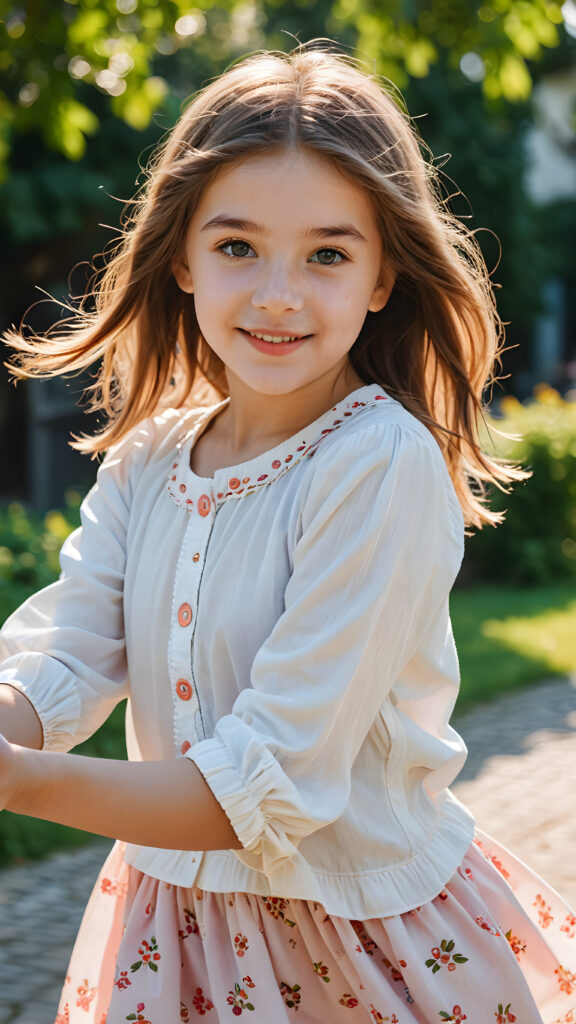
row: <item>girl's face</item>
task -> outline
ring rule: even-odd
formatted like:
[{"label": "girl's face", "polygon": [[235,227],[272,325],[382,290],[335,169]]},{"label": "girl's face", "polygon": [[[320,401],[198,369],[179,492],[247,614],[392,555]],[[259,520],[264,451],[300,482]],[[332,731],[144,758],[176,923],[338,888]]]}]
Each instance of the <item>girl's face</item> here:
[{"label": "girl's face", "polygon": [[[366,193],[343,176],[331,162],[308,150],[298,149],[252,156],[222,169],[204,193],[188,228],[183,257],[172,268],[182,290],[194,294],[196,315],[204,338],[226,365],[229,387],[234,376],[254,391],[269,395],[286,395],[315,384],[329,389],[348,364],[348,353],[362,327],[367,311],[378,311],[386,304],[394,282],[394,274],[382,266],[382,245],[373,208]],[[257,336],[301,339],[279,344]]]}]

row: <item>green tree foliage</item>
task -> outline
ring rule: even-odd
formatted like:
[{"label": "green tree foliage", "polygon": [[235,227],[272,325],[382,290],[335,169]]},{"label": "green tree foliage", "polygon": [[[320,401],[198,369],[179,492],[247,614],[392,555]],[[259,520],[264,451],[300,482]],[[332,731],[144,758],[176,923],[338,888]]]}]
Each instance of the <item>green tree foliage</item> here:
[{"label": "green tree foliage", "polygon": [[531,74],[528,62],[541,58],[543,47],[556,47],[561,40],[557,27],[562,21],[561,5],[547,0],[488,0],[484,3],[467,0],[434,0],[426,4],[413,0],[396,3],[391,0],[336,0],[332,10],[334,24],[354,25],[358,31],[358,48],[373,59],[379,71],[404,88],[410,78],[425,78],[432,67],[448,55],[447,67],[457,68],[465,55],[478,58],[469,65],[482,75],[484,94],[491,99],[504,98],[511,101],[527,99],[531,88]]},{"label": "green tree foliage", "polygon": [[102,116],[101,96],[112,114],[133,129],[144,130],[170,92],[170,72],[164,59],[191,48],[200,59],[191,85],[198,86],[198,70],[205,70],[208,52],[215,72],[224,61],[262,44],[286,47],[286,32],[333,35],[357,48],[378,70],[404,88],[410,78],[423,78],[448,55],[448,67],[458,68],[463,59],[481,79],[486,97],[525,100],[532,84],[529,63],[541,57],[543,47],[556,47],[560,41],[561,5],[553,0],[488,0],[484,4],[467,0],[437,0],[423,5],[416,0],[321,0],[310,7],[301,1],[287,5],[274,0],[205,0],[201,7],[191,9],[189,0],[51,0],[26,0],[17,8],[0,0],[0,70],[3,82],[0,94],[0,165],[5,173],[14,136],[32,130],[39,130],[48,146],[77,161],[86,151],[86,139],[97,132]]},{"label": "green tree foliage", "polygon": [[506,511],[506,519],[497,529],[485,528],[468,541],[468,557],[473,564],[478,578],[534,585],[548,584],[576,578],[576,403],[564,401],[555,390],[545,384],[537,388],[534,399],[522,405],[510,395],[502,401],[502,418],[487,420],[486,450],[492,449],[496,455],[518,462],[532,471],[531,479],[517,485],[508,493],[494,492],[491,502],[491,508]]}]

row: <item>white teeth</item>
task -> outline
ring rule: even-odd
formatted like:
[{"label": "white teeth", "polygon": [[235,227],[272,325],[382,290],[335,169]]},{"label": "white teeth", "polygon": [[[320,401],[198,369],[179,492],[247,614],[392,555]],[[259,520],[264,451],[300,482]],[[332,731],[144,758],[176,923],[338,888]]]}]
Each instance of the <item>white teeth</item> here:
[{"label": "white teeth", "polygon": [[285,336],[279,337],[271,336],[264,334],[259,334],[255,332],[250,332],[253,336],[261,340],[264,340],[268,342],[275,343],[289,342],[292,341],[299,340],[297,336]]}]

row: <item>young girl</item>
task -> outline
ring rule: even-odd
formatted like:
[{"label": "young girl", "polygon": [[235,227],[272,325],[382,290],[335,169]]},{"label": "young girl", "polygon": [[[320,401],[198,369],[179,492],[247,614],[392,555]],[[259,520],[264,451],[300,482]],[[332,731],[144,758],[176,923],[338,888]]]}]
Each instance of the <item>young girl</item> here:
[{"label": "young girl", "polygon": [[[257,1024],[350,1022],[570,1022],[576,1003],[576,919],[557,894],[507,851],[475,829],[473,818],[448,790],[465,760],[466,747],[449,723],[458,690],[458,666],[447,601],[462,559],[464,526],[496,521],[482,499],[484,481],[505,485],[520,473],[483,454],[476,439],[483,389],[500,350],[501,330],[484,264],[472,235],[447,211],[411,123],[378,82],[349,59],[316,42],[290,54],[260,52],[232,68],[197,96],[158,155],[133,220],[101,284],[95,311],[79,310],[65,332],[45,340],[11,333],[21,377],[75,371],[102,358],[97,406],[107,412],[107,428],[78,447],[107,454],[82,508],[82,527],[63,545],[61,579],[22,605],[2,629],[0,675],[0,807],[117,838],[89,901],[62,995],[57,1024],[224,1022],[245,1014]],[[95,730],[126,696],[128,762],[104,761],[66,753]],[[198,387],[208,381],[217,404],[198,405]]]}]

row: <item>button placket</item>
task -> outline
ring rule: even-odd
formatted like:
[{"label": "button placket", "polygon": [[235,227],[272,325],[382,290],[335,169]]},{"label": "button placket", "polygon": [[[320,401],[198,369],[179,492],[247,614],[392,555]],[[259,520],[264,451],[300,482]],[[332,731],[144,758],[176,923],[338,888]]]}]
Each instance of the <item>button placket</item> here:
[{"label": "button placket", "polygon": [[175,752],[184,756],[194,743],[204,738],[198,697],[192,670],[192,646],[196,616],[200,578],[202,573],[208,540],[212,527],[215,508],[213,497],[206,493],[198,496],[192,492],[192,505],[176,571],[174,582],[172,615],[170,631],[170,678],[173,697]]}]

